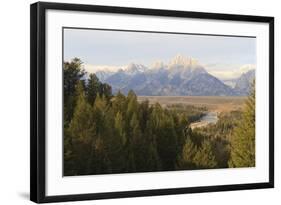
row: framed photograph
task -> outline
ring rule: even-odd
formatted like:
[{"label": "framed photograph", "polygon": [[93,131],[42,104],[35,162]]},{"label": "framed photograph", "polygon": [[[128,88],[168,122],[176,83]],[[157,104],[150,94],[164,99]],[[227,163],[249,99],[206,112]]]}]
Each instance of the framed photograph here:
[{"label": "framed photograph", "polygon": [[274,17],[221,14],[166,10],[39,2],[31,5],[31,166],[30,199],[37,203],[176,194],[266,188],[274,188]]}]

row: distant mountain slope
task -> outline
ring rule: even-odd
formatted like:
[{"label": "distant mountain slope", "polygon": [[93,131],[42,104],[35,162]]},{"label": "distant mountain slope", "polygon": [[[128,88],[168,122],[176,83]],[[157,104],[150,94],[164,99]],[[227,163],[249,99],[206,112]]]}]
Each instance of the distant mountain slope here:
[{"label": "distant mountain slope", "polygon": [[121,68],[115,72],[109,72],[99,71],[96,73],[100,80],[111,85],[114,93],[118,92],[120,90],[122,93],[127,94],[129,90],[133,90],[138,95],[143,95],[152,96],[158,95],[160,96],[165,95],[174,96],[178,95],[193,96],[227,96],[244,95],[248,90],[248,85],[245,81],[249,78],[248,74],[244,76],[241,76],[233,88],[225,84],[220,80],[207,72],[203,66],[198,63],[195,59],[178,55],[177,55],[166,65],[162,62],[156,62],[149,68],[143,65],[131,63],[126,68]]},{"label": "distant mountain slope", "polygon": [[186,95],[209,96],[230,96],[237,95],[237,93],[230,87],[226,85],[218,79],[215,77],[207,73],[203,73],[205,74],[201,74],[194,77],[185,84],[181,85],[183,91],[186,91],[182,94]]},{"label": "distant mountain slope", "polygon": [[233,78],[235,79],[222,79],[222,82],[226,85],[227,85],[232,88],[234,88],[236,84],[237,78]]},{"label": "distant mountain slope", "polygon": [[251,70],[243,74],[237,79],[236,84],[234,88],[236,92],[240,95],[248,95],[249,92],[254,79],[255,79],[255,70]]}]

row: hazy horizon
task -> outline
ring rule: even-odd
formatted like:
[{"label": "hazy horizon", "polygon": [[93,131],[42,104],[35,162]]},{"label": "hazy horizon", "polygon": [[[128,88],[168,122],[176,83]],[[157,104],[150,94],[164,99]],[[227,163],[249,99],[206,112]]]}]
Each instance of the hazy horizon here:
[{"label": "hazy horizon", "polygon": [[197,60],[208,72],[221,79],[230,79],[238,77],[242,73],[254,68],[256,64],[256,38],[240,37],[180,34],[154,33],[120,31],[100,30],[78,29],[70,29],[68,28],[64,30],[64,60],[69,60],[75,57],[79,57],[84,63],[86,71],[91,72],[95,72],[104,68],[115,70],[122,68],[131,63],[142,64],[148,67],[155,62],[161,61],[167,64],[175,56],[179,54],[186,57],[191,57]]}]

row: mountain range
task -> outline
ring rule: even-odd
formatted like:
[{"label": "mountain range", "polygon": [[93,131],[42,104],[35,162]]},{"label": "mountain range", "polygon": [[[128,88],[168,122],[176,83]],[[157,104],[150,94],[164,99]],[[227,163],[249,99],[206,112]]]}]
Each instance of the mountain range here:
[{"label": "mountain range", "polygon": [[136,64],[132,63],[125,67],[115,71],[100,70],[95,73],[102,82],[107,83],[112,86],[113,93],[120,91],[125,94],[127,94],[129,90],[133,90],[137,95],[154,96],[241,96],[246,95],[249,91],[251,83],[255,77],[255,71],[251,70],[243,74],[237,79],[231,79],[232,86],[231,86],[207,72],[205,68],[201,65],[193,58],[176,55],[167,65],[160,61],[154,63],[151,67],[147,67],[141,64]]}]

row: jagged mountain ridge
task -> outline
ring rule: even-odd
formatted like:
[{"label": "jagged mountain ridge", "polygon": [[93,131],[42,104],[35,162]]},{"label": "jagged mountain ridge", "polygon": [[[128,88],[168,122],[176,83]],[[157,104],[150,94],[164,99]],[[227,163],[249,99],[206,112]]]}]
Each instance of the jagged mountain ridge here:
[{"label": "jagged mountain ridge", "polygon": [[255,70],[251,70],[247,72],[242,74],[236,81],[236,83],[234,89],[241,95],[248,95],[249,91],[250,91],[251,85],[253,82],[255,78]]},{"label": "jagged mountain ridge", "polygon": [[167,64],[160,61],[153,64],[150,68],[140,64],[130,64],[124,68],[120,68],[117,72],[106,73],[102,71],[95,72],[97,76],[101,81],[111,85],[114,93],[120,91],[125,94],[127,94],[129,90],[133,90],[137,95],[156,96],[210,96],[230,96],[243,95],[247,92],[242,89],[249,89],[238,85],[233,88],[225,84],[219,79],[208,73],[203,66],[198,63],[195,59],[178,55]]}]

